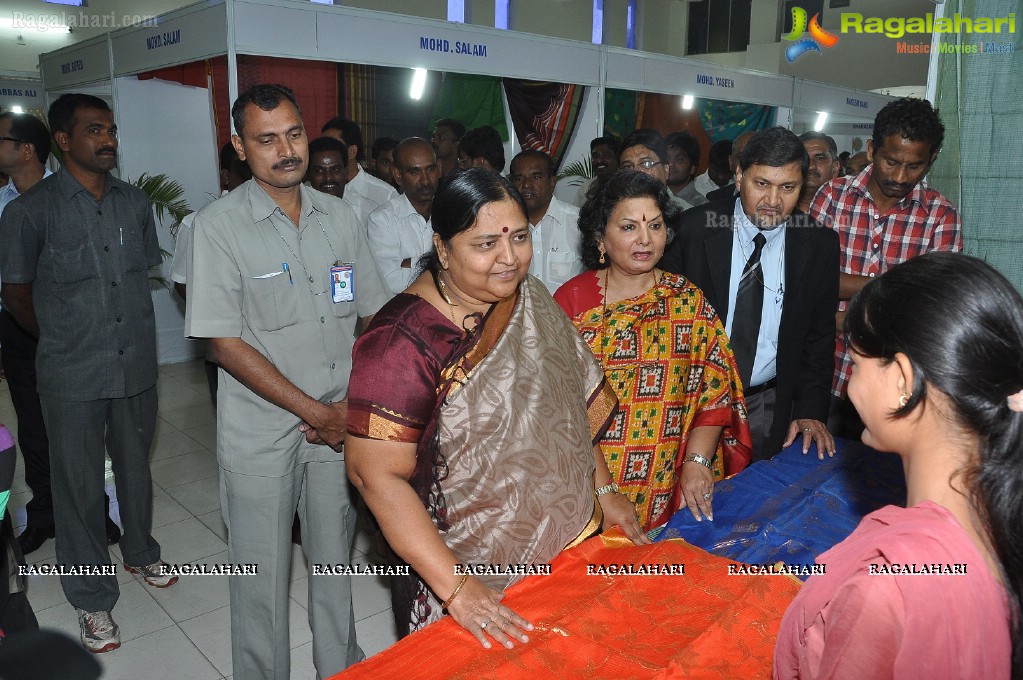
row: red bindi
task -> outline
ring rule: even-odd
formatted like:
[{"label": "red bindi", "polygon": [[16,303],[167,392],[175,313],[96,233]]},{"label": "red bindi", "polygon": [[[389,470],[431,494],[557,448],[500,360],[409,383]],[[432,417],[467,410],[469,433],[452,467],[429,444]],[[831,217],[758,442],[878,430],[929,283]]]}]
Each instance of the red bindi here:
[{"label": "red bindi", "polygon": [[509,230],[509,228],[507,227],[503,227],[502,231],[503,233],[507,233]]}]

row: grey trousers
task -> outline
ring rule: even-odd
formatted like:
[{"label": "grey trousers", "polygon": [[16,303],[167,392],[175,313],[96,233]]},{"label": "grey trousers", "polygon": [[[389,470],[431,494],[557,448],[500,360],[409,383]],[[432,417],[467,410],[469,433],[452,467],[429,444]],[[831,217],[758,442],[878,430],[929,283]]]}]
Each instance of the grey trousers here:
[{"label": "grey trousers", "polygon": [[229,561],[233,564],[258,564],[258,575],[229,576],[233,675],[248,680],[287,680],[290,675],[290,653],[288,619],[292,521],[297,508],[301,524],[303,553],[310,568],[308,604],[309,622],[313,637],[313,660],[319,678],[329,677],[366,657],[357,645],[350,576],[312,575],[312,564],[348,564],[356,520],[343,461],[296,464],[293,472],[283,477],[260,477],[220,469],[221,508],[229,534]]},{"label": "grey trousers", "polygon": [[[57,563],[63,565],[103,565],[111,562],[106,539],[104,481],[104,451],[110,454],[123,529],[120,546],[125,565],[147,566],[160,560],[160,547],[151,535],[152,517],[152,485],[149,459],[157,415],[157,392],[154,386],[133,397],[84,401],[70,401],[42,395],[40,401],[48,435],[56,537],[55,544]],[[60,576],[64,592],[70,604],[89,612],[113,609],[120,594],[115,575],[105,576]]]}]

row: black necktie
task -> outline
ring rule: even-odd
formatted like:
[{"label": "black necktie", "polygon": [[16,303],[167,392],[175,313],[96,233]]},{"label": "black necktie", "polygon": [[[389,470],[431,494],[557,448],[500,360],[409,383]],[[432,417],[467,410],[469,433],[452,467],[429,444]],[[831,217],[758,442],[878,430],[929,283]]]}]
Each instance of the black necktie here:
[{"label": "black necktie", "polygon": [[754,238],[754,249],[746,263],[739,284],[733,316],[731,343],[744,388],[751,388],[750,381],[753,370],[762,315],[764,291],[763,270],[761,264],[761,256],[767,238],[759,231]]}]

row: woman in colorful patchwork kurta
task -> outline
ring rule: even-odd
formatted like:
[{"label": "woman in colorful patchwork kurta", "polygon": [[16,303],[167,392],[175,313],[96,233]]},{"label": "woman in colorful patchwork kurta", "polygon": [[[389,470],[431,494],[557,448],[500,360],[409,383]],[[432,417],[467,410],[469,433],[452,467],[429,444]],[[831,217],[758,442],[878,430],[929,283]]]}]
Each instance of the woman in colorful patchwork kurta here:
[{"label": "woman in colorful patchwork kurta", "polygon": [[724,326],[699,289],[680,276],[660,271],[656,266],[681,211],[671,202],[664,184],[639,171],[616,174],[581,210],[579,224],[583,234],[583,258],[589,269],[565,284],[554,295],[601,363],[621,408],[600,443],[617,489],[636,504],[641,525],[647,530],[662,524],[684,503],[697,519],[712,518],[713,482],[744,468],[750,461],[751,444],[740,380]]}]

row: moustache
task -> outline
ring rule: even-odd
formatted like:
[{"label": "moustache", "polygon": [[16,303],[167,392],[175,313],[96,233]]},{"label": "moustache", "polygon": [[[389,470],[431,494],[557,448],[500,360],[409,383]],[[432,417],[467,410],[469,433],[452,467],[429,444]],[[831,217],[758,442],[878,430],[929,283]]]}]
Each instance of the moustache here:
[{"label": "moustache", "polygon": [[885,185],[888,188],[894,190],[908,191],[912,189],[912,185],[907,184],[903,183],[891,182],[886,182]]},{"label": "moustache", "polygon": [[116,154],[116,149],[112,146],[103,147],[96,151],[96,155],[111,154]]},{"label": "moustache", "polygon": [[282,159],[270,167],[274,170],[284,170],[299,166],[303,163],[302,159],[297,157],[291,157]]}]

